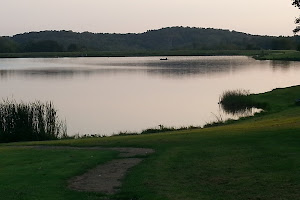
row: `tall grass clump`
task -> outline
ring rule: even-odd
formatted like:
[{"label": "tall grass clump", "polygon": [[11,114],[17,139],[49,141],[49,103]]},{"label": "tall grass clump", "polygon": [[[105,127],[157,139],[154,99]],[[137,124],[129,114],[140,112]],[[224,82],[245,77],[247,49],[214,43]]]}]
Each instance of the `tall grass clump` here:
[{"label": "tall grass clump", "polygon": [[6,142],[31,141],[52,140],[67,137],[66,124],[62,121],[58,119],[57,115],[57,111],[51,102],[43,103],[39,101],[34,102],[30,103],[18,103],[14,100],[4,100],[0,104],[0,143]]},{"label": "tall grass clump", "polygon": [[247,90],[238,89],[240,90],[236,90],[226,91],[220,96],[220,100],[219,103],[221,107],[225,112],[226,113],[236,115],[251,113],[252,113],[252,108],[261,108],[261,105],[253,101],[251,97],[250,92]]}]

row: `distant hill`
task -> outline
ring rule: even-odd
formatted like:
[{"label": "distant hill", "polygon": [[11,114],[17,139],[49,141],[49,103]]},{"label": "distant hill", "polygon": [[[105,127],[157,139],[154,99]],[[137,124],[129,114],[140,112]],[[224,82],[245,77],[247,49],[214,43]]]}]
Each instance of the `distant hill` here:
[{"label": "distant hill", "polygon": [[133,33],[127,34],[89,33],[91,32],[78,33],[71,31],[50,31],[32,32],[15,35],[11,37],[0,37],[0,53],[9,52],[49,52],[72,51],[81,51],[85,50],[94,51],[147,51],[170,50],[244,50],[267,49],[272,49],[276,50],[283,49],[297,49],[298,44],[300,44],[300,39],[298,36],[290,37],[276,37],[252,35],[235,31],[207,28],[175,27],[170,27],[157,30],[150,30],[144,33],[134,34]]}]

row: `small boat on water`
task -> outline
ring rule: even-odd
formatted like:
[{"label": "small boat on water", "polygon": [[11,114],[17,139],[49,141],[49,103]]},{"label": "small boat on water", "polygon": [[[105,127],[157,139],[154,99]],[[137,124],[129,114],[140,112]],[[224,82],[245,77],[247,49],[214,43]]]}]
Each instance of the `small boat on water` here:
[{"label": "small boat on water", "polygon": [[160,60],[168,60],[168,58],[160,58]]}]

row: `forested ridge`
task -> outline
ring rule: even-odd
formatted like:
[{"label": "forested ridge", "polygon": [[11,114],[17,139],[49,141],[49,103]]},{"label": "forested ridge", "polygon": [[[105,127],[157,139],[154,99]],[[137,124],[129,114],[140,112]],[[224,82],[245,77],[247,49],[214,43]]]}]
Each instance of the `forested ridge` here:
[{"label": "forested ridge", "polygon": [[226,30],[207,28],[175,27],[169,27],[156,30],[150,30],[146,32],[137,34],[131,33],[126,34],[96,33],[87,32],[79,33],[71,31],[50,31],[32,32],[15,35],[11,37],[0,37],[0,53],[36,52],[68,52],[91,51],[149,51],[172,50],[258,50],[262,49],[283,50],[294,50],[299,49],[300,40],[300,36],[286,37],[281,37],[252,35],[240,32]]}]

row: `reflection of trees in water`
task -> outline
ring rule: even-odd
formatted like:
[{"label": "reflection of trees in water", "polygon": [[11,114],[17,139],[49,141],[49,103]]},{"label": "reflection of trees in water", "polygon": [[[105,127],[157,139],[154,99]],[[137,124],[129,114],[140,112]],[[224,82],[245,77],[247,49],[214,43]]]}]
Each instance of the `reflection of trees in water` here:
[{"label": "reflection of trees in water", "polygon": [[[215,59],[209,58],[208,60],[204,59],[192,60],[185,59],[181,60],[173,60],[169,59],[168,61],[156,61],[141,63],[138,65],[145,67],[147,71],[147,74],[154,75],[160,75],[170,77],[176,77],[193,76],[206,75],[210,74],[210,75],[222,73],[229,73],[236,70],[242,70],[245,64],[245,60],[235,59],[231,59],[227,58],[219,59],[215,57]],[[122,65],[128,67],[133,66],[137,66],[137,63],[125,63]]]},{"label": "reflection of trees in water", "polygon": [[7,78],[9,75],[10,71],[4,70],[0,70],[0,75],[1,79]]},{"label": "reflection of trees in water", "polygon": [[196,67],[168,68],[148,68],[147,70],[147,74],[152,75],[161,75],[165,77],[175,77],[177,78],[182,77],[186,77],[206,75],[222,74],[226,73],[230,73],[232,70],[232,68],[230,67],[220,67],[216,66],[214,67],[202,67],[196,68]]},{"label": "reflection of trees in water", "polygon": [[30,77],[63,77],[61,78],[72,77],[74,74],[75,73],[71,70],[67,71],[59,70],[60,71],[54,70],[0,70],[0,76],[3,80],[3,78],[7,78],[15,76]]},{"label": "reflection of trees in water", "polygon": [[184,67],[180,68],[180,67],[175,68],[171,67],[167,68],[150,67],[138,68],[116,68],[111,69],[107,68],[97,69],[86,69],[80,70],[64,69],[56,70],[48,69],[42,70],[44,69],[34,70],[0,70],[0,74],[1,78],[15,76],[19,76],[28,77],[26,76],[35,77],[63,77],[61,78],[68,77],[79,76],[106,75],[127,74],[131,74],[135,73],[140,74],[142,73],[150,75],[161,75],[165,77],[176,77],[195,76],[211,74],[230,73],[233,69],[229,67],[219,67],[215,66],[215,67],[206,68]]},{"label": "reflection of trees in water", "polygon": [[122,73],[129,73],[134,72],[137,70],[123,69],[125,70],[111,69],[85,69],[81,70],[63,69],[58,69],[60,70],[54,69],[48,69],[42,70],[44,69],[41,69],[37,70],[0,70],[0,77],[2,78],[6,78],[14,76],[30,77],[34,77],[38,78],[40,77],[44,78],[46,77],[51,78],[55,77],[56,78],[71,78],[75,76],[85,76],[100,75],[104,75]]},{"label": "reflection of trees in water", "polygon": [[[232,57],[223,57],[185,58],[171,58],[167,61],[153,60],[128,60],[123,62],[121,61],[103,62],[89,63],[88,59],[81,67],[72,67],[72,63],[71,61],[69,67],[64,67],[68,63],[62,63],[62,67],[51,68],[51,67],[43,68],[42,63],[40,68],[30,69],[0,70],[0,77],[3,78],[13,76],[36,77],[51,78],[55,77],[60,78],[71,78],[75,76],[94,76],[92,75],[102,76],[122,74],[144,74],[158,76],[162,76],[168,78],[180,78],[196,76],[218,75],[237,72],[240,71],[255,67],[261,67],[262,63],[246,57]],[[292,66],[291,62],[281,61],[273,61],[268,64],[275,70],[281,69],[288,70]]]},{"label": "reflection of trees in water", "polygon": [[269,62],[271,62],[271,64],[273,71],[281,70],[283,71],[287,71],[291,68],[292,64],[292,62],[290,61],[283,61],[277,60],[273,60]]},{"label": "reflection of trees in water", "polygon": [[15,75],[22,76],[45,77],[72,77],[78,75],[88,76],[93,75],[111,75],[123,73],[144,73],[150,75],[160,75],[168,77],[175,77],[194,76],[211,74],[226,73],[231,72],[237,70],[241,68],[238,61],[226,60],[210,60],[206,61],[198,60],[192,60],[160,61],[143,62],[133,63],[135,62],[127,63],[105,63],[93,66],[92,68],[88,66],[87,67],[73,68],[67,67],[69,68],[56,68],[43,68],[43,66],[40,67],[42,68],[34,69],[0,70],[0,77],[7,77]]}]

